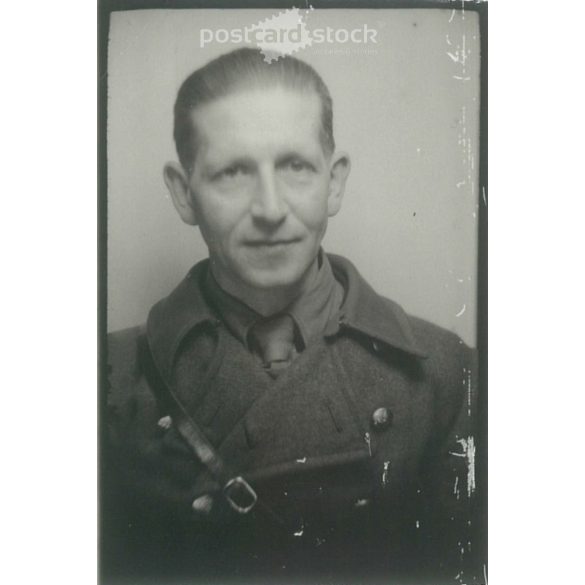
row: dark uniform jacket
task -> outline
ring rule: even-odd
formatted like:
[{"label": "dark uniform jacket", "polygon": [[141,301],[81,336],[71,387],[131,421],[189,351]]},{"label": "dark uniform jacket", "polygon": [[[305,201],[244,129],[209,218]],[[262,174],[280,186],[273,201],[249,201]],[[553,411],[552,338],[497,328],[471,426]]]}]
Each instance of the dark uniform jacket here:
[{"label": "dark uniform jacket", "polygon": [[[146,325],[111,334],[107,342],[108,384],[102,480],[102,582],[205,583],[480,583],[479,566],[472,535],[475,521],[475,355],[457,336],[423,320],[407,316],[397,304],[376,294],[347,260],[330,255],[333,272],[346,291],[337,323],[326,331],[323,339],[308,346],[276,380],[270,378],[251,354],[232,335],[206,299],[203,284],[209,261],[198,263],[172,293],[152,308]],[[226,502],[216,479],[196,457],[173,424],[169,387],[233,473],[245,477],[263,503],[248,514],[236,514]],[[192,503],[205,494],[213,497],[210,513],[194,510]]]}]

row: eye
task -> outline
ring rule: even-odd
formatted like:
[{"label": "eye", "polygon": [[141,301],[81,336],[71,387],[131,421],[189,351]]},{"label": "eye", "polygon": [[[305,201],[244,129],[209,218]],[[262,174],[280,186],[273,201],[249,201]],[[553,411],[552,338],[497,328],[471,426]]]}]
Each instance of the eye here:
[{"label": "eye", "polygon": [[235,165],[225,169],[220,172],[220,176],[223,177],[232,178],[236,177],[241,174],[243,174],[246,172],[244,168],[240,165]]},{"label": "eye", "polygon": [[313,171],[314,167],[309,163],[303,160],[299,159],[293,159],[288,161],[287,165],[290,170],[296,173],[307,172]]},{"label": "eye", "polygon": [[278,166],[280,171],[291,179],[297,181],[308,181],[316,171],[315,166],[303,158],[297,157],[291,157],[282,161]]},{"label": "eye", "polygon": [[302,161],[296,160],[294,160],[289,163],[291,170],[295,171],[296,172],[300,172],[307,169],[308,165]]},{"label": "eye", "polygon": [[221,170],[214,175],[213,179],[217,182],[232,182],[240,179],[245,177],[249,175],[251,171],[247,166],[240,164],[236,164],[227,167]]}]

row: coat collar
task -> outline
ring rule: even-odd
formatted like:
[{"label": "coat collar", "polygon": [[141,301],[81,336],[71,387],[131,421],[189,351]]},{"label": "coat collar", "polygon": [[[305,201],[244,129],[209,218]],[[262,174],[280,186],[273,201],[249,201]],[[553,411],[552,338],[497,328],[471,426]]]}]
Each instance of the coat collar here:
[{"label": "coat collar", "polygon": [[362,333],[374,339],[413,355],[422,358],[427,358],[428,354],[417,343],[407,315],[398,304],[377,294],[373,289],[363,278],[352,263],[343,257],[330,254],[329,258],[336,278],[343,286],[346,293],[341,309],[340,323],[344,326]]},{"label": "coat collar", "polygon": [[[428,356],[415,340],[407,315],[399,305],[377,294],[361,276],[353,264],[342,256],[328,255],[335,276],[343,286],[346,292],[342,306],[339,322],[341,326],[361,332],[371,338],[423,359]],[[209,259],[200,262],[194,266],[185,278],[171,294],[154,305],[149,314],[147,322],[147,337],[152,354],[159,370],[166,379],[170,379],[175,357],[181,343],[187,334],[196,327],[206,323],[219,324],[218,317],[204,296],[204,282],[209,266]]]}]

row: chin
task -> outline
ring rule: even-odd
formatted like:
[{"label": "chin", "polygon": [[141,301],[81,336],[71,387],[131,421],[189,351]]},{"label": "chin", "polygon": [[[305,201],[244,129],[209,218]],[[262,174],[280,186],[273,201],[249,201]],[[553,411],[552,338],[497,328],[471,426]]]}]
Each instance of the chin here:
[{"label": "chin", "polygon": [[268,270],[256,270],[251,273],[246,274],[242,280],[252,288],[266,290],[278,288],[287,288],[293,286],[302,280],[305,271],[293,267],[285,269],[281,268],[276,268]]}]

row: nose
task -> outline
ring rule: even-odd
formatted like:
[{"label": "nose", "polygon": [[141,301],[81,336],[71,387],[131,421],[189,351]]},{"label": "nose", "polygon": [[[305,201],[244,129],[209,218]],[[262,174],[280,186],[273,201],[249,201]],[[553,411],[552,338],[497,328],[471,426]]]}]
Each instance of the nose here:
[{"label": "nose", "polygon": [[286,203],[279,192],[275,174],[273,169],[262,169],[259,174],[258,182],[255,196],[252,202],[251,209],[251,216],[258,222],[273,226],[280,224],[285,219],[288,209]]}]

